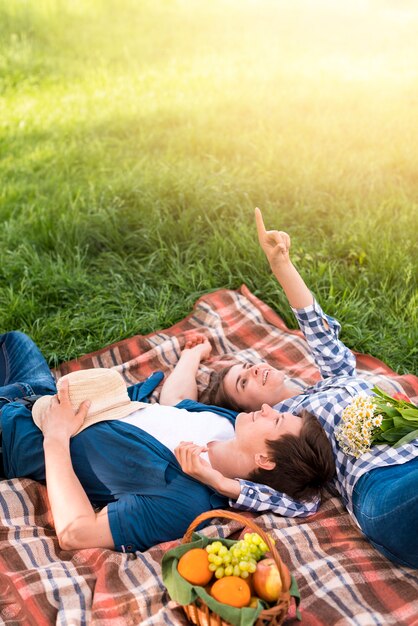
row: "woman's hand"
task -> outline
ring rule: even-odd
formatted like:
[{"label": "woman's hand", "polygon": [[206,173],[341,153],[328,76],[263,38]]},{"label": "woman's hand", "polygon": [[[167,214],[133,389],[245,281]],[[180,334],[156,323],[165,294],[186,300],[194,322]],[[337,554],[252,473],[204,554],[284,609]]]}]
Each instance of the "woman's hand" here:
[{"label": "woman's hand", "polygon": [[69,396],[68,385],[68,381],[64,380],[61,385],[60,391],[58,395],[52,396],[50,404],[43,417],[41,423],[41,429],[44,435],[44,439],[52,439],[69,440],[79,429],[82,425],[87,415],[90,405],[90,401],[86,400],[80,406],[77,411],[74,411]]},{"label": "woman's hand", "polygon": [[273,271],[277,270],[283,266],[290,264],[289,249],[290,251],[291,241],[289,236],[286,232],[276,230],[266,231],[263,219],[262,214],[259,208],[255,208],[255,216],[259,242],[266,256]]},{"label": "woman's hand", "polygon": [[208,360],[211,354],[212,347],[209,341],[206,336],[200,333],[197,333],[187,339],[183,350],[189,350],[198,355],[200,360],[201,361]]},{"label": "woman's hand", "polygon": [[199,368],[200,362],[209,358],[211,353],[212,348],[210,342],[203,334],[194,332],[189,335],[185,342],[185,346],[180,354],[180,358],[174,369],[166,379],[161,390],[159,402],[164,405],[169,405],[174,406],[184,399],[189,399],[197,401],[198,397],[196,378]]},{"label": "woman's hand", "polygon": [[260,209],[256,208],[255,213],[256,222],[259,242],[266,255],[273,273],[287,296],[289,303],[293,308],[298,309],[305,308],[313,304],[313,296],[299,273],[290,260],[289,252],[291,243],[289,235],[281,231],[266,231]]}]

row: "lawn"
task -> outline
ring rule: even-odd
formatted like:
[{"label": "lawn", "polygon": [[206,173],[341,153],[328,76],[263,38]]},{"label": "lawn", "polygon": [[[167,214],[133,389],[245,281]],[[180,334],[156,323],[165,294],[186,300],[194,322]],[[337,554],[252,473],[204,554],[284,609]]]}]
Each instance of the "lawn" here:
[{"label": "lawn", "polygon": [[399,372],[417,372],[418,166],[418,10],[413,2],[384,1],[343,2],[293,0],[0,0],[0,331],[21,329],[33,336],[52,365],[129,336],[169,326],[186,315],[199,295],[218,288],[237,288],[243,281],[294,326],[293,318],[257,244],[252,210],[255,205],[262,207],[267,226],[291,233],[294,262],[326,311],[342,321],[344,341],[352,348],[381,358]]}]

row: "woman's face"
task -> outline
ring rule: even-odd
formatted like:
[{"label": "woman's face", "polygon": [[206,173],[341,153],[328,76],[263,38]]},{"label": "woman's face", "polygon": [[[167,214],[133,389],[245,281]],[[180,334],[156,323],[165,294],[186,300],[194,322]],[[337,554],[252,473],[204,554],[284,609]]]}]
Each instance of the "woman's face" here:
[{"label": "woman's face", "polygon": [[261,363],[256,365],[244,364],[239,364],[232,366],[225,376],[222,383],[225,395],[237,406],[244,410],[251,411],[258,410],[264,402],[272,406],[289,396],[289,387],[286,381],[286,377],[283,372],[272,367],[266,363]]}]

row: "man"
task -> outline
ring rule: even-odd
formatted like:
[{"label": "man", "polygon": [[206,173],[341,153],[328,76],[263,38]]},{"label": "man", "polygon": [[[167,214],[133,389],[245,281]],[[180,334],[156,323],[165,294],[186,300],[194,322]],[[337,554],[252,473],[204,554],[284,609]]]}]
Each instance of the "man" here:
[{"label": "man", "polygon": [[[276,490],[281,484],[283,453],[278,465],[274,446],[288,450],[288,441],[305,442],[312,450],[310,466],[304,474],[306,493],[317,492],[334,473],[332,453],[324,432],[314,417],[280,414],[266,405],[259,411],[237,414],[231,411],[183,400],[177,407],[132,403],[122,378],[115,370],[88,370],[67,375],[59,383],[58,395],[54,395],[56,388],[45,359],[30,338],[21,333],[13,332],[0,336],[0,397],[4,472],[8,478],[24,476],[46,482],[54,522],[60,545],[63,549],[102,547],[125,551],[145,550],[156,543],[180,537],[194,518],[205,510],[226,506],[224,480],[237,484],[236,478],[249,478],[261,467]],[[211,472],[211,485],[202,484],[181,470],[197,460]],[[42,395],[33,406],[33,420],[30,409],[15,398]],[[180,443],[192,437],[194,444]],[[206,461],[200,458],[201,453],[208,455]]]}]

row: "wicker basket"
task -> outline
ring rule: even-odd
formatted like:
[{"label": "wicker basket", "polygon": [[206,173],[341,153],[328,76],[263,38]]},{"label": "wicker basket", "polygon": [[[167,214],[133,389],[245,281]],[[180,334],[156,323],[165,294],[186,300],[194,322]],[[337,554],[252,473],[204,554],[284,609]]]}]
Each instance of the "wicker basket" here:
[{"label": "wicker basket", "polygon": [[[282,590],[276,605],[261,612],[258,617],[255,626],[280,626],[284,621],[287,615],[291,598],[290,591],[291,581],[291,577],[288,569],[281,559],[276,548],[274,543],[266,533],[265,531],[258,527],[254,521],[237,513],[223,510],[213,510],[201,514],[191,523],[183,538],[182,543],[190,543],[193,531],[204,521],[213,518],[224,518],[237,521],[252,529],[254,532],[258,533],[269,548],[279,571],[282,581]],[[230,624],[223,619],[209,608],[203,600],[199,598],[193,603],[182,607],[186,614],[189,621],[198,626],[230,626]]]}]

